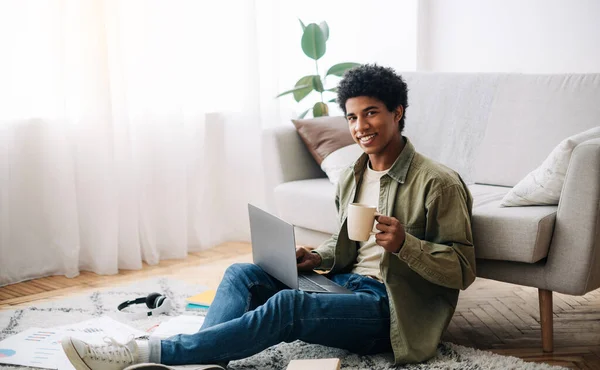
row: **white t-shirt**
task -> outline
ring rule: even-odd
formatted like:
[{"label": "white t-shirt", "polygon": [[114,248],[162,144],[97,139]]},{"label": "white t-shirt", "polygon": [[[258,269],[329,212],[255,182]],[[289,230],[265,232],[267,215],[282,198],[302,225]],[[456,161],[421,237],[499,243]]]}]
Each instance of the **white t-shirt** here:
[{"label": "white t-shirt", "polygon": [[[384,250],[383,247],[376,244],[375,235],[371,235],[369,239],[364,242],[360,242],[360,246],[358,253],[357,261],[354,265],[352,271],[354,273],[373,277],[382,282],[379,265],[381,256]],[[370,161],[364,173],[357,200],[358,203],[366,204],[377,207],[379,211],[380,179],[390,170],[380,171],[375,171],[370,168]],[[373,231],[378,232],[374,225]]]}]

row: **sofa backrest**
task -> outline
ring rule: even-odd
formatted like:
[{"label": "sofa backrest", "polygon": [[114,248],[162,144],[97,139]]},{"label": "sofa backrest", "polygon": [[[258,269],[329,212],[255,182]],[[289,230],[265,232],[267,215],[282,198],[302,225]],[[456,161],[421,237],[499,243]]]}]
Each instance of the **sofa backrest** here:
[{"label": "sofa backrest", "polygon": [[457,170],[468,183],[477,183],[508,186],[513,186],[528,173],[541,164],[556,145],[569,136],[600,125],[600,74],[562,74],[554,75],[427,73],[403,73],[409,88],[409,106],[407,110],[405,132],[415,145],[418,151]]}]

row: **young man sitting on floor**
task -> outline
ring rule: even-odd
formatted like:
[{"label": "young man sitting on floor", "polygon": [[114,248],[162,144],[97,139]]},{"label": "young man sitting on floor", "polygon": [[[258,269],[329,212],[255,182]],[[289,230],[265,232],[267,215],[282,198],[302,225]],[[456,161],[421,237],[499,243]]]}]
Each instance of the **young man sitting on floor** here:
[{"label": "young man sitting on floor", "polygon": [[[197,364],[222,363],[251,356],[277,343],[297,340],[339,348],[362,354],[370,354],[393,351],[396,364],[420,362],[435,356],[438,343],[454,312],[460,289],[466,289],[475,279],[475,262],[471,224],[472,196],[456,172],[417,153],[411,142],[402,134],[407,106],[407,84],[392,69],[374,65],[362,65],[347,72],[338,87],[338,102],[347,119],[351,135],[364,151],[353,167],[344,172],[337,187],[336,204],[342,226],[340,231],[313,251],[298,247],[298,270],[331,270],[328,277],[356,294],[320,294],[288,289],[254,264],[233,264],[226,272],[201,330],[193,335],[178,335],[165,340],[131,341],[125,344],[113,342],[104,346],[93,346],[73,338],[65,338],[62,343],[66,354],[76,369],[122,369],[131,364],[146,362],[169,364]],[[348,239],[346,217],[347,205],[354,202],[374,205],[382,215],[377,217],[377,233],[365,242],[355,242]]]}]

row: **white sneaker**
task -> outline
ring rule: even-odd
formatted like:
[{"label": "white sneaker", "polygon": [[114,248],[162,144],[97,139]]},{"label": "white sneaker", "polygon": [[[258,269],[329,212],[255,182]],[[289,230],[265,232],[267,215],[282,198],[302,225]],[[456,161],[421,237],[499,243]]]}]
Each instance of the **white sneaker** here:
[{"label": "white sneaker", "polygon": [[61,342],[64,352],[76,370],[122,370],[131,365],[139,363],[138,345],[133,339],[124,345],[111,338],[104,338],[106,344],[100,345],[93,345],[72,337],[64,337]]}]

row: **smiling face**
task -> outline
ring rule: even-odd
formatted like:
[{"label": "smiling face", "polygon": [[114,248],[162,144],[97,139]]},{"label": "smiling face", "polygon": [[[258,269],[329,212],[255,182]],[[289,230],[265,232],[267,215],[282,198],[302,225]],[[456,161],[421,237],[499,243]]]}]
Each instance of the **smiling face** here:
[{"label": "smiling face", "polygon": [[405,145],[399,129],[399,121],[402,117],[403,109],[400,105],[395,111],[390,112],[383,102],[375,98],[366,96],[349,98],[346,102],[346,117],[348,122],[351,135],[369,157],[371,163],[372,169],[381,171],[389,168],[394,162]]}]

